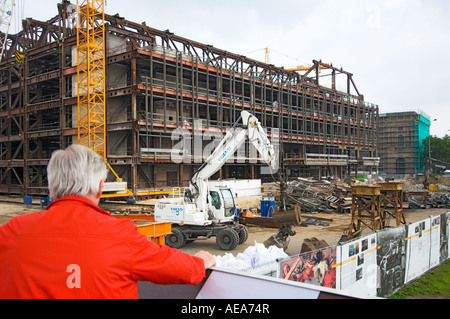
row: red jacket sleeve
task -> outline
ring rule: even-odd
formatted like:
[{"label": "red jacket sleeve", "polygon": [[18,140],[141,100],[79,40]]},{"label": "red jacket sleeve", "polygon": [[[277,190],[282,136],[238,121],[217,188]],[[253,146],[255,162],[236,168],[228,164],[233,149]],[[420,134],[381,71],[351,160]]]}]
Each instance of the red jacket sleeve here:
[{"label": "red jacket sleeve", "polygon": [[131,275],[134,280],[139,281],[149,281],[153,283],[166,285],[173,284],[197,284],[201,282],[205,276],[205,270],[204,263],[202,259],[185,253],[179,250],[163,245],[159,245],[149,240],[137,231],[132,236],[132,252]]}]

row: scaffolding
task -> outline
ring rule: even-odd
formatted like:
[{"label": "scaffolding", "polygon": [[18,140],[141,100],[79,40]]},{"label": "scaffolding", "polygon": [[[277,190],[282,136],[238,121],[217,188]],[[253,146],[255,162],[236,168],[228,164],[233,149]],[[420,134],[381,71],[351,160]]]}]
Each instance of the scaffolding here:
[{"label": "scaffolding", "polygon": [[[90,82],[99,84],[91,89],[101,101],[100,89],[104,87],[106,108],[86,117],[87,110],[78,115],[78,101],[88,89],[79,84],[78,71],[88,54],[77,57],[77,17],[75,4],[65,1],[58,5],[58,15],[46,22],[29,19],[23,20],[23,30],[15,35],[9,35],[0,70],[0,192],[9,194],[42,195],[48,194],[45,169],[52,152],[84,139],[84,134],[96,124],[95,133],[105,129],[102,142],[95,142],[106,149],[97,152],[105,154],[107,162],[136,196],[161,190],[168,187],[181,187],[186,185],[206,154],[201,151],[197,153],[194,144],[201,143],[201,150],[206,149],[234,123],[243,109],[257,116],[272,140],[278,139],[284,162],[290,176],[346,176],[352,172],[377,166],[377,144],[378,106],[364,101],[353,80],[353,74],[315,60],[310,69],[302,74],[284,69],[175,35],[168,31],[161,31],[142,24],[135,23],[117,15],[104,15],[105,83],[100,83],[95,72]],[[272,178],[261,173],[262,165],[247,143],[231,164],[227,163],[215,177],[228,178]],[[180,131],[193,137],[184,141],[191,144],[193,152],[180,163],[174,163],[172,150],[179,143]],[[347,87],[340,91],[335,84],[338,76],[344,77]],[[24,55],[24,64],[18,63],[15,58],[16,51]],[[108,122],[101,124],[97,115],[103,112]],[[94,51],[99,44],[94,40],[89,47]],[[90,120],[91,124],[79,124],[82,118]]]},{"label": "scaffolding", "polygon": [[382,163],[381,172],[388,175],[401,177],[409,175],[415,175],[425,170],[423,158],[424,147],[423,142],[429,135],[430,121],[428,116],[421,110],[417,112],[412,111],[408,112],[401,112],[381,114],[379,120],[379,153]]}]

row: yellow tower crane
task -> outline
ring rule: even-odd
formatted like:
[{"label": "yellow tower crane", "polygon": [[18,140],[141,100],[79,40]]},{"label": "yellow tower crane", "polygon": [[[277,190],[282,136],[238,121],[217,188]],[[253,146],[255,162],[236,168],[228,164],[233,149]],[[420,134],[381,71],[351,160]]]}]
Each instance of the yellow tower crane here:
[{"label": "yellow tower crane", "polygon": [[[314,65],[310,65],[308,66],[298,66],[294,68],[290,68],[286,70],[288,71],[307,71],[314,67]],[[327,69],[330,68],[322,65],[321,65],[320,64],[319,69]]]},{"label": "yellow tower crane", "polygon": [[87,147],[93,150],[100,155],[106,158],[106,144],[105,101],[106,97],[105,92],[105,58],[104,43],[105,39],[104,28],[104,1],[94,0],[78,0],[77,5],[79,9],[77,35],[77,72],[78,120],[78,143]]},{"label": "yellow tower crane", "polygon": [[[105,44],[105,0],[77,0],[78,15],[77,28],[77,77],[78,135],[78,144],[83,145],[91,149],[103,157],[108,167],[122,185],[122,181],[109,164],[107,160],[106,135],[106,82],[105,67],[106,63]],[[133,195],[125,185],[122,192],[113,194],[104,194],[103,197],[120,197]]]},{"label": "yellow tower crane", "polygon": [[11,25],[12,18],[15,5],[15,0],[2,0],[0,3],[0,33],[2,33],[0,39],[0,61],[1,63],[8,39],[9,30]]}]

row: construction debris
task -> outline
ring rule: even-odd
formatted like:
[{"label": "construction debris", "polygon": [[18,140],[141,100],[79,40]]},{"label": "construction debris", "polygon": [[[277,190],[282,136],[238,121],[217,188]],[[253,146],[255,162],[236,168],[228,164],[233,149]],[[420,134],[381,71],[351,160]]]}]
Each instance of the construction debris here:
[{"label": "construction debris", "polygon": [[[259,217],[255,214],[259,209],[241,214],[240,221],[243,225],[247,223],[265,227],[278,227],[278,232],[263,242],[266,247],[274,246],[286,250],[290,240],[296,233],[292,226],[306,226],[310,225],[327,227],[334,220],[332,219],[315,216],[319,213],[352,213],[352,225],[356,216],[365,221],[363,226],[375,230],[391,226],[392,217],[397,224],[407,224],[402,211],[407,208],[450,208],[450,187],[438,183],[435,187],[425,189],[421,183],[420,179],[408,179],[397,181],[377,177],[362,181],[350,178],[344,181],[338,180],[316,180],[308,178],[300,178],[284,183],[281,190],[281,183],[272,183],[264,184],[263,196],[274,195],[276,203],[283,203],[284,207],[277,206],[271,217]],[[369,189],[376,187],[379,191],[376,198],[376,205],[367,204],[368,197],[373,198],[371,193],[354,194],[354,189]],[[364,216],[359,216],[361,209],[373,209],[375,207],[377,212],[369,211],[374,216],[373,221],[376,225],[368,224]],[[303,244],[302,250],[311,249],[320,244],[327,244],[313,238],[306,240]],[[345,241],[364,229],[359,227],[353,227],[340,241]],[[287,219],[291,223],[285,224],[279,222]],[[355,195],[359,196],[361,203],[355,200]],[[296,218],[292,218],[292,212],[296,212]]]},{"label": "construction debris", "polygon": [[406,196],[409,203],[409,207],[413,209],[417,209],[440,208],[450,208],[450,193],[445,192],[435,192],[426,190],[421,192],[408,192]]},{"label": "construction debris", "polygon": [[409,178],[404,180],[404,200],[409,204],[408,208],[415,209],[442,208],[450,208],[450,186],[449,188],[450,180],[448,177],[437,176],[433,179],[426,181],[426,188],[425,185],[425,181],[420,178],[416,179]]},{"label": "construction debris", "polygon": [[[305,213],[309,214],[324,213],[351,213],[352,203],[352,186],[360,184],[367,185],[383,182],[380,178],[370,180],[364,183],[358,181],[354,179],[347,179],[344,181],[338,179],[334,180],[315,180],[311,178],[298,178],[295,180],[287,182],[286,193],[289,200],[294,204],[300,204],[303,218]],[[418,209],[435,208],[450,208],[450,187],[443,182],[432,185],[433,187],[425,188],[421,180],[408,178],[400,181],[404,184],[403,191],[403,197],[402,201],[404,208]],[[279,196],[280,192],[279,183],[269,183],[264,185],[264,193]]]},{"label": "construction debris", "polygon": [[333,219],[323,218],[315,216],[306,215],[302,214],[302,216],[301,214],[302,220],[299,225],[305,227],[309,225],[319,226],[323,226],[325,227],[329,226],[329,223],[333,221]]},{"label": "construction debris", "polygon": [[[302,212],[313,214],[321,212],[328,213],[338,212],[341,213],[345,212],[351,208],[351,186],[346,183],[337,180],[333,181],[320,181],[312,179],[298,178],[295,180],[287,182],[286,193],[287,198],[294,204],[300,204]],[[264,187],[265,192],[269,192],[275,195],[280,195],[280,189],[278,183],[274,183]]]}]

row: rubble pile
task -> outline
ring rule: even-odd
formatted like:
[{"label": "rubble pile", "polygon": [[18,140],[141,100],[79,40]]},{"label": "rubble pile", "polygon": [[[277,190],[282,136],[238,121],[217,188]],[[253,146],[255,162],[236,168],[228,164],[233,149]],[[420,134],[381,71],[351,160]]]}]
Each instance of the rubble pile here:
[{"label": "rubble pile", "polygon": [[341,181],[315,181],[302,178],[297,179],[288,183],[287,188],[287,193],[291,198],[300,203],[305,212],[313,213],[318,212],[343,212],[344,208],[350,204],[351,206],[351,186]]},{"label": "rubble pile", "polygon": [[448,185],[448,179],[442,178],[435,181],[428,189],[424,187],[424,185],[421,180],[406,179],[403,183],[404,187],[403,186],[405,197],[405,201],[409,203],[409,208],[414,209],[441,208],[450,208],[450,188]]},{"label": "rubble pile", "polygon": [[439,208],[450,208],[450,192],[437,191],[437,192],[433,191],[426,190],[420,191],[410,192],[406,193],[406,197],[409,204],[409,208],[416,209]]},{"label": "rubble pile", "polygon": [[[384,179],[378,178],[374,178],[361,182],[354,179],[347,179],[344,181],[338,179],[334,180],[315,180],[311,178],[296,178],[298,179],[286,182],[286,197],[292,205],[299,204],[301,208],[302,213],[350,213],[352,202],[352,186],[360,184],[376,184]],[[450,208],[450,189],[448,181],[439,181],[430,188],[425,188],[421,179],[408,178],[400,181],[403,183],[404,203],[404,208],[418,209],[435,208]],[[279,196],[281,192],[279,183],[272,183],[268,184],[264,184],[264,192]]]},{"label": "rubble pile", "polygon": [[[295,180],[287,182],[286,189],[286,195],[291,204],[299,204],[303,213],[316,213],[323,212],[328,213],[337,212],[342,213],[351,208],[351,191],[352,193],[351,185],[340,180],[327,181],[329,180],[320,181],[312,179],[302,178],[298,178]],[[269,192],[275,196],[280,195],[280,188],[279,184],[272,184],[267,189],[265,184],[265,192]]]}]

